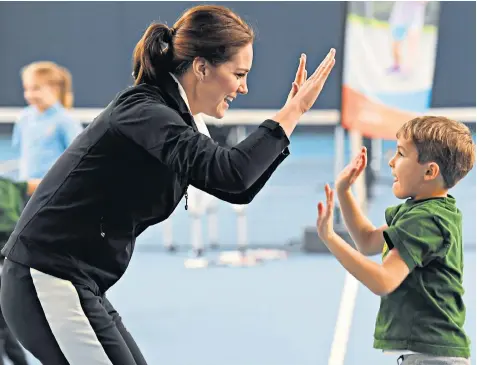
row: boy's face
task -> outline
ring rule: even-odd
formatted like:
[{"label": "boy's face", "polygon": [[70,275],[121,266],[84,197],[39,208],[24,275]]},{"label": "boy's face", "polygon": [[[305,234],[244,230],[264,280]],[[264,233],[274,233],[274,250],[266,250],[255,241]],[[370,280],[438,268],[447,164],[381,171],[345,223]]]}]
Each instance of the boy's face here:
[{"label": "boy's face", "polygon": [[392,174],[394,178],[393,186],[392,187],[394,195],[399,199],[414,198],[418,197],[423,189],[426,173],[428,167],[427,164],[422,164],[418,163],[418,153],[417,149],[412,141],[401,138],[399,138],[397,142],[397,150],[393,158],[389,161],[389,165],[392,169]]}]

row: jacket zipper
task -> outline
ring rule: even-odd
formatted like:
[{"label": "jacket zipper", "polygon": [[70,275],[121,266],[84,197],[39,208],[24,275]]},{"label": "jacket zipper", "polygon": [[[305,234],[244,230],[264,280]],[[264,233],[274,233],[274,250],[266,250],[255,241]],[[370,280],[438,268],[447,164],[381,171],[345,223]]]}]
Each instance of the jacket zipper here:
[{"label": "jacket zipper", "polygon": [[106,234],[105,233],[103,229],[103,217],[104,219],[103,215],[101,218],[100,227],[100,234],[102,238],[104,238]]},{"label": "jacket zipper", "polygon": [[188,186],[186,187],[185,198],[185,210],[188,210]]}]

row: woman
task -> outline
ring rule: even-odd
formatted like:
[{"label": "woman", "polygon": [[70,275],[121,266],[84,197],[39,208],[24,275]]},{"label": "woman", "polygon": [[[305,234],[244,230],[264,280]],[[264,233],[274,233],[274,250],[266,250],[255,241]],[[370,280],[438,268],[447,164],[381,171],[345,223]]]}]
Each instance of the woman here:
[{"label": "woman", "polygon": [[164,220],[173,212],[190,185],[234,204],[246,204],[253,199],[288,153],[289,138],[302,114],[313,105],[334,64],[334,49],[310,78],[305,81],[305,59],[301,63],[287,104],[274,116],[260,125],[249,137],[231,149],[222,148],[200,131],[203,126],[195,116],[201,112],[217,118],[223,117],[231,102],[240,94],[247,94],[247,74],[251,68],[253,32],[237,15],[224,7],[204,5],[190,9],[170,28],[161,24],[152,24],[135,47],[133,65],[134,86],[121,92],[73,143],[50,170],[31,198],[3,252],[7,258],[5,262],[1,303],[8,324],[21,343],[44,364],[69,365],[97,364],[134,365],[146,363],[137,346],[104,294],[124,273],[130,260],[136,237],[148,227]]}]

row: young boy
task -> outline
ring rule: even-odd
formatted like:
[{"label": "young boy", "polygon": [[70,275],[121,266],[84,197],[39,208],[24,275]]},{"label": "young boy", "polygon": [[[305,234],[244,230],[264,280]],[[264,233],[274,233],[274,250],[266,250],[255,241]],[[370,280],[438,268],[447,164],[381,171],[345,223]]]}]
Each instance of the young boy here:
[{"label": "young boy", "polygon": [[[403,365],[426,364],[470,364],[470,347],[469,340],[463,329],[465,318],[465,308],[462,297],[464,292],[463,283],[462,215],[448,191],[472,169],[475,157],[475,148],[470,131],[465,125],[442,117],[425,116],[414,119],[404,124],[397,134],[397,152],[389,163],[394,177],[393,192],[398,199],[408,199],[400,205],[388,208],[385,213],[387,225],[377,228],[363,215],[351,193],[351,186],[366,166],[366,149],[338,175],[335,186],[345,223],[359,251],[346,244],[333,230],[333,191],[326,185],[326,207],[321,201],[318,205],[317,231],[331,252],[349,272],[373,292],[381,297],[381,303],[376,322],[374,348],[396,353]],[[382,265],[365,257],[382,252]]]}]

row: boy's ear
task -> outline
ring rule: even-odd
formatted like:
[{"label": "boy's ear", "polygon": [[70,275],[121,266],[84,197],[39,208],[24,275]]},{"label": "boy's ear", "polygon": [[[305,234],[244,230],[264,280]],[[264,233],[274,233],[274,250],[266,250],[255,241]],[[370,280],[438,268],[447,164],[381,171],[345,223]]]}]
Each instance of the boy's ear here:
[{"label": "boy's ear", "polygon": [[438,164],[434,162],[430,162],[427,167],[425,174],[425,180],[429,180],[427,181],[433,180],[438,177],[440,173],[440,169]]}]

